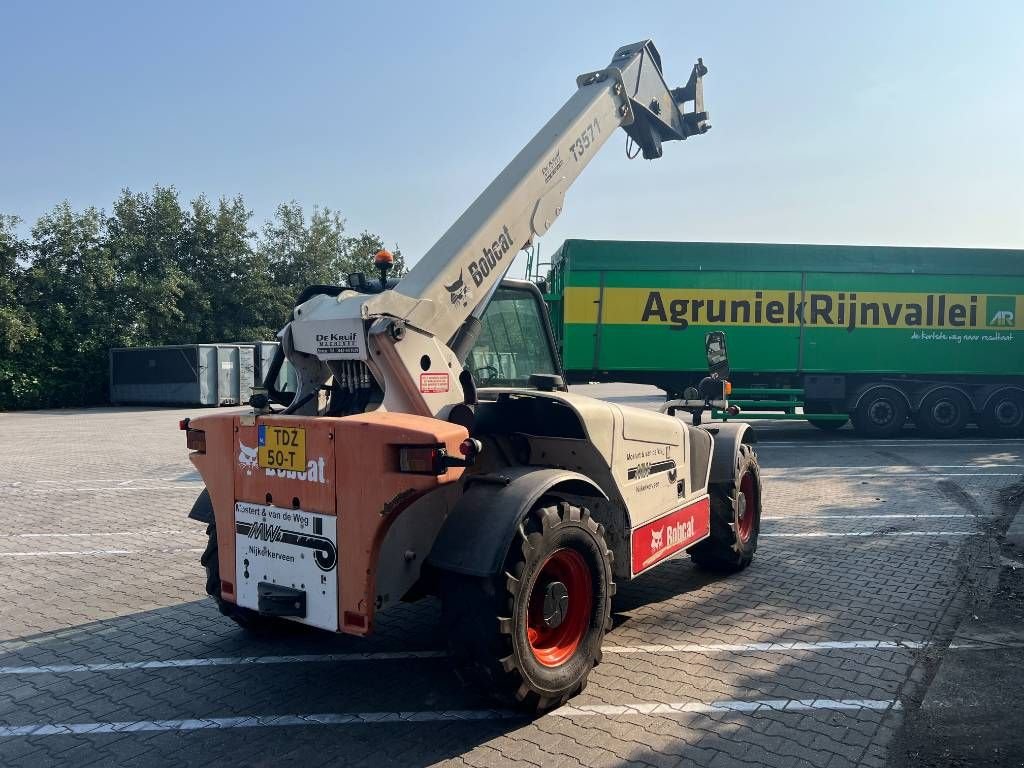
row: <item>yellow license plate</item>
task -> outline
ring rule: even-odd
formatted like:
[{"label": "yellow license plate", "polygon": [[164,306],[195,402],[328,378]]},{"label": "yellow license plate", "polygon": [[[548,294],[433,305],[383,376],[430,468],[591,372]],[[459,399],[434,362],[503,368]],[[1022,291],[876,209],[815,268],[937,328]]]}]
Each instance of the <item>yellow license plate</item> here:
[{"label": "yellow license plate", "polygon": [[271,469],[301,472],[305,472],[307,468],[306,457],[306,433],[304,428],[299,428],[270,425],[258,425],[258,463],[260,467]]}]

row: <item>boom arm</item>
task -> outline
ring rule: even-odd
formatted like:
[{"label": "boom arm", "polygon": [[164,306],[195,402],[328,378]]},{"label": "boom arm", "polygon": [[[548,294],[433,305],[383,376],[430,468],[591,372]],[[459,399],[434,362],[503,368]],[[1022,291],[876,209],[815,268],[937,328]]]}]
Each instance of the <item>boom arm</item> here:
[{"label": "boom arm", "polygon": [[[708,130],[707,114],[703,110],[700,82],[705,69],[700,61],[694,68],[689,86],[672,93],[662,78],[660,57],[650,40],[618,49],[607,69],[580,75],[576,92],[398,284],[396,292],[417,302],[410,311],[399,316],[447,341],[454,334],[476,302],[457,299],[464,290],[481,297],[504,275],[519,250],[547,231],[563,209],[565,193],[618,126],[623,126],[649,160],[662,156],[661,141],[684,138]],[[685,116],[681,111],[680,96],[696,100],[696,111]]]},{"label": "boom arm", "polygon": [[[318,296],[299,307],[285,337],[285,347],[325,360],[363,360],[373,369],[386,394],[384,407],[436,415],[441,405],[461,401],[461,397],[421,398],[423,387],[415,384],[419,368],[409,365],[408,354],[395,355],[395,342],[406,337],[406,328],[445,347],[448,366],[456,378],[462,371],[446,346],[466,319],[502,278],[519,251],[548,230],[562,210],[567,189],[620,125],[648,159],[662,156],[662,143],[705,132],[711,127],[704,109],[701,77],[708,71],[699,59],[686,86],[671,90],[663,80],[660,56],[651,40],[619,48],[607,68],[578,76],[576,92],[394,288],[368,297],[344,293],[337,297]],[[371,323],[366,344],[320,344],[324,335],[361,333],[360,324]],[[325,374],[300,363],[300,392]],[[389,403],[395,384],[406,395]],[[683,104],[693,100],[694,110],[684,113]]]}]

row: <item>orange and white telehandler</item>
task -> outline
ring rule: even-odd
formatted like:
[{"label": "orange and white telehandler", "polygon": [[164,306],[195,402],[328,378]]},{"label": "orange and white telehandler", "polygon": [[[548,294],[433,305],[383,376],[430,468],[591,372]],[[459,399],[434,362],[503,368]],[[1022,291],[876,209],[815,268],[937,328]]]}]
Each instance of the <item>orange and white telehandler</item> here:
[{"label": "orange and white telehandler", "polygon": [[[601,653],[617,582],[632,580],[685,550],[699,566],[734,572],[748,566],[756,549],[761,511],[761,480],[750,427],[736,423],[694,426],[672,416],[571,394],[564,385],[543,298],[534,284],[502,279],[518,252],[546,233],[562,210],[567,189],[619,126],[647,160],[661,157],[663,143],[702,134],[710,127],[704,108],[700,59],[684,88],[666,87],[659,55],[651,40],[616,50],[609,67],[579,76],[576,92],[401,280],[388,279],[388,252],[378,254],[379,276],[350,275],[346,286],[311,286],[299,296],[263,388],[254,389],[249,412],[198,416],[182,423],[192,460],[207,486],[189,516],[208,525],[209,544],[203,556],[208,591],[224,614],[247,628],[288,619],[334,632],[369,635],[377,615],[402,601],[438,595],[453,659],[461,673],[500,695],[537,711],[558,705],[582,690]],[[697,413],[710,404],[722,407],[728,371],[724,334],[713,332],[706,341],[711,372],[691,399],[666,405]],[[294,393],[279,391],[274,384],[284,357],[298,374]]]}]

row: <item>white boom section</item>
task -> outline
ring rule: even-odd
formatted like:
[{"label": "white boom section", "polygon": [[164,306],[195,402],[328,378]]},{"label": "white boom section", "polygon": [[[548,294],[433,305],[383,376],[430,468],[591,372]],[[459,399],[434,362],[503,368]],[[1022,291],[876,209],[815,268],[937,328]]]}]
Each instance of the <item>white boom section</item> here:
[{"label": "white boom section", "polygon": [[[297,351],[324,361],[365,360],[385,391],[384,409],[435,415],[463,399],[457,381],[462,369],[447,345],[477,305],[505,274],[519,251],[548,230],[562,210],[566,191],[602,146],[621,125],[649,159],[661,156],[661,143],[705,132],[710,127],[703,106],[701,78],[707,71],[699,60],[686,87],[670,90],[662,77],[660,56],[650,40],[619,48],[608,68],[579,76],[575,93],[393,289],[369,296],[347,291],[336,297],[316,296],[296,309],[294,319],[283,335],[288,356],[301,374],[297,402],[330,374],[323,366],[293,354]],[[440,364],[450,383],[445,392],[440,377],[422,377],[419,362],[425,354]],[[682,104],[694,100],[694,111],[683,114]]]}]

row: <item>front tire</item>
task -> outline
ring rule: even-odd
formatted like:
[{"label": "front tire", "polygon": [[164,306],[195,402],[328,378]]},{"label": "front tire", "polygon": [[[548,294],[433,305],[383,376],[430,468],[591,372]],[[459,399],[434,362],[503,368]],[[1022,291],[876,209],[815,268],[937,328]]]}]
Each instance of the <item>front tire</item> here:
[{"label": "front tire", "polygon": [[591,518],[589,510],[563,502],[543,501],[529,513],[509,547],[502,572],[483,578],[445,572],[441,578],[443,615],[448,635],[449,649],[462,679],[526,709],[539,712],[559,706],[585,688],[590,671],[600,660],[603,637],[611,625],[611,598],[616,589],[612,579],[612,554],[606,544],[603,527]]},{"label": "front tire", "polygon": [[761,518],[762,483],[756,453],[749,444],[740,445],[736,472],[732,483],[714,484],[709,489],[711,504],[711,535],[688,550],[693,561],[701,569],[722,573],[735,573],[749,566],[756,550]]}]

